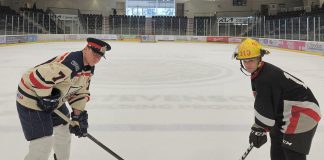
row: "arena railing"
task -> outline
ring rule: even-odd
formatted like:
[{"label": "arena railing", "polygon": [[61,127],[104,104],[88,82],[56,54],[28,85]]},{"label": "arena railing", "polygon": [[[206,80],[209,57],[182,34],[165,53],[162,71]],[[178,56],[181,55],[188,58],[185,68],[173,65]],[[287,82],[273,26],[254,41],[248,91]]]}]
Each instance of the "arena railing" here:
[{"label": "arena railing", "polygon": [[159,16],[148,18],[141,16],[124,16],[120,15],[104,17],[90,15],[79,19],[66,18],[62,19],[54,14],[42,13],[23,13],[19,15],[0,15],[0,35],[15,35],[38,34],[104,34],[137,35],[184,35],[207,36],[233,36],[246,37],[267,38],[293,40],[320,41],[324,41],[324,36],[323,32],[324,20],[323,15],[319,15],[285,18],[271,18],[259,16],[253,17],[196,17],[192,18],[182,17],[163,17]]}]

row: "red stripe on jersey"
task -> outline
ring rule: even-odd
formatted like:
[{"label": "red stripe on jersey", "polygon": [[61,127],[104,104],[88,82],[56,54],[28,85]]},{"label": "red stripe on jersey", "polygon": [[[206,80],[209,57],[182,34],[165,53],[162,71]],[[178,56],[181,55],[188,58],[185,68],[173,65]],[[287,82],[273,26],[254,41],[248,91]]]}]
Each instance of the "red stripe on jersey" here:
[{"label": "red stripe on jersey", "polygon": [[29,89],[30,90],[31,90],[26,84],[23,79],[22,77],[21,82],[25,88]]},{"label": "red stripe on jersey", "polygon": [[287,129],[286,133],[289,134],[293,134],[295,131],[297,127],[299,119],[300,119],[300,114],[302,113],[307,115],[316,121],[319,122],[320,118],[321,119],[320,115],[319,115],[313,110],[309,108],[305,108],[296,106],[292,106],[291,113],[292,111],[292,117],[290,119],[290,123]]},{"label": "red stripe on jersey", "polygon": [[87,102],[90,101],[90,96],[86,96]]},{"label": "red stripe on jersey", "polygon": [[287,128],[286,133],[289,134],[293,134],[295,131],[297,127],[298,122],[300,117],[300,113],[298,111],[298,113],[293,111],[294,110],[294,106],[292,109],[292,116],[290,119],[290,123],[288,127]]},{"label": "red stripe on jersey", "polygon": [[62,62],[66,57],[68,55],[68,51],[67,53],[65,53],[59,58],[58,62]]},{"label": "red stripe on jersey", "polygon": [[314,110],[308,109],[307,110],[307,111],[302,112],[315,120],[315,121],[319,122],[321,118],[320,115],[317,114]]},{"label": "red stripe on jersey", "polygon": [[91,75],[91,73],[79,73],[75,76],[79,77],[82,76],[86,76],[90,77]]},{"label": "red stripe on jersey", "polygon": [[32,71],[29,76],[29,78],[33,85],[34,86],[37,88],[42,89],[48,89],[51,87],[48,87],[40,83],[35,77]]}]

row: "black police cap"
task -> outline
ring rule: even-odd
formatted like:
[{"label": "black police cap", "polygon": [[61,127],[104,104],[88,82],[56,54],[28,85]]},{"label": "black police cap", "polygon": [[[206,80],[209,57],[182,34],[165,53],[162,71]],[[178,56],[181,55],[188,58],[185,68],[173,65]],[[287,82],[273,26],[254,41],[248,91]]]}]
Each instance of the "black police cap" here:
[{"label": "black police cap", "polygon": [[110,51],[111,50],[111,46],[107,43],[99,39],[89,37],[88,39],[87,37],[87,42],[88,42],[87,46],[89,47],[95,52],[99,54],[104,57],[105,57],[104,55],[106,51]]}]

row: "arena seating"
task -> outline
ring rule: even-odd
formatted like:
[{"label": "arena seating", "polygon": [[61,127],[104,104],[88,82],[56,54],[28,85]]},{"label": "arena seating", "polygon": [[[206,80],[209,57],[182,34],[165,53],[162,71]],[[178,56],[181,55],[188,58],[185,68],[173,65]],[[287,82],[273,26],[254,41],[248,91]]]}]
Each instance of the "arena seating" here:
[{"label": "arena seating", "polygon": [[80,14],[79,17],[81,20],[82,25],[84,29],[87,34],[101,34],[102,32],[102,26],[103,16],[100,14]]}]

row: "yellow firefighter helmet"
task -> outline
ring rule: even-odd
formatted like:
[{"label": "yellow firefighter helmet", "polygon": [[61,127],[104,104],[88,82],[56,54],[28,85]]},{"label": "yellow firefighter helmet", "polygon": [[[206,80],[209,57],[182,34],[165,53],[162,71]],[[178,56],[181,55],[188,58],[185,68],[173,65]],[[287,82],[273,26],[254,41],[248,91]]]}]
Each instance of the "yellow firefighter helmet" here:
[{"label": "yellow firefighter helmet", "polygon": [[263,49],[261,44],[255,40],[251,39],[252,38],[247,38],[239,45],[233,56],[238,60],[250,59],[252,58],[261,57],[265,54],[269,54],[269,51]]}]

